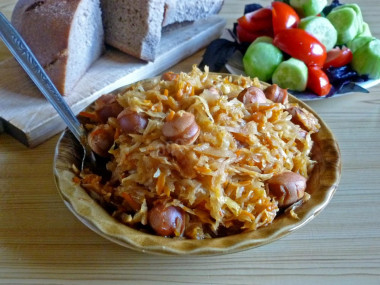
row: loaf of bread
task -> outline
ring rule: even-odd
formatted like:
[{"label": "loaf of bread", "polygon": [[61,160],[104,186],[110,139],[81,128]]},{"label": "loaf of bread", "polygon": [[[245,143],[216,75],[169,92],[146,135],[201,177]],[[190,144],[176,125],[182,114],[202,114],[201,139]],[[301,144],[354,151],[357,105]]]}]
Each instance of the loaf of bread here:
[{"label": "loaf of bread", "polygon": [[160,42],[162,31],[162,27],[175,23],[197,20],[219,12],[223,4],[223,0],[195,0],[191,1],[185,0],[125,0],[121,1],[117,0],[101,0],[105,31],[105,37],[106,43],[124,52],[144,60],[151,61],[155,59],[156,50]]},{"label": "loaf of bread", "polygon": [[61,94],[68,95],[78,81],[90,66],[101,54],[104,48],[104,33],[99,0],[19,0],[14,9],[12,16],[12,23],[22,36],[33,52]]}]

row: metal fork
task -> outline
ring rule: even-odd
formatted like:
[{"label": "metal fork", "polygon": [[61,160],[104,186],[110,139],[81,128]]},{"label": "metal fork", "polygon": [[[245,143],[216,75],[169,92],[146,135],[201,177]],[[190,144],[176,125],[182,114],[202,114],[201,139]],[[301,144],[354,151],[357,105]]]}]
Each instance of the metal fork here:
[{"label": "metal fork", "polygon": [[80,171],[85,168],[96,169],[97,164],[95,155],[92,151],[87,142],[87,134],[85,130],[52,82],[30,49],[20,35],[13,26],[0,11],[0,36],[7,47],[41,92],[46,98],[50,102],[66,124],[69,129],[81,145],[82,145],[84,154],[81,162]]}]

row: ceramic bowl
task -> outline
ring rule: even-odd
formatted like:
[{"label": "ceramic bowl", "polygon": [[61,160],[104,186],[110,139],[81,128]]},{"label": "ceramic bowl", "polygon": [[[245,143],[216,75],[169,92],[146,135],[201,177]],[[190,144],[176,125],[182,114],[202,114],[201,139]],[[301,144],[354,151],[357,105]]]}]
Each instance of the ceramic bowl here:
[{"label": "ceramic bowl", "polygon": [[210,255],[225,254],[250,249],[267,244],[285,236],[308,223],[322,211],[328,204],[337,188],[341,174],[341,159],[338,144],[332,132],[323,120],[311,108],[290,94],[289,101],[298,103],[302,107],[313,113],[319,120],[321,127],[320,131],[313,135],[314,144],[311,157],[317,162],[309,179],[306,190],[312,197],[294,210],[298,217],[298,220],[285,213],[279,214],[271,224],[255,231],[218,238],[200,240],[172,239],[144,233],[120,223],[112,217],[77,184],[73,182],[74,173],[72,171],[72,165],[79,165],[82,153],[80,146],[69,130],[64,131],[57,143],[54,162],[54,173],[57,187],[65,204],[74,215],[84,224],[92,230],[107,239],[120,245],[131,249],[155,254],[176,255]]}]

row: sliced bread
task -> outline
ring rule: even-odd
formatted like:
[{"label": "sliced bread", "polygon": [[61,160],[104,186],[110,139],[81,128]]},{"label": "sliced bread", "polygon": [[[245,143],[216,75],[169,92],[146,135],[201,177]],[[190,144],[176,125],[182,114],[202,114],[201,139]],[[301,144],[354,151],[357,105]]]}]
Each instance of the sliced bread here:
[{"label": "sliced bread", "polygon": [[167,26],[174,23],[197,20],[219,12],[223,4],[223,0],[196,0],[192,1],[174,0],[101,0],[105,31],[105,37],[106,43],[126,53],[147,61],[152,61],[155,59],[156,51],[161,39],[162,27]]},{"label": "sliced bread", "polygon": [[122,0],[101,0],[101,5],[103,14],[105,33],[105,39],[106,43],[126,53],[145,60],[152,61],[155,56],[155,47],[160,43],[165,0]]},{"label": "sliced bread", "polygon": [[189,21],[193,21],[201,19],[213,14],[217,14],[222,7],[224,0],[194,0],[190,1],[174,0],[165,0],[165,10],[164,14],[163,27],[175,23]]},{"label": "sliced bread", "polygon": [[104,33],[99,0],[45,0],[41,1],[33,0],[19,0],[16,5],[12,15],[12,22],[31,49],[61,94],[68,95],[75,85],[90,66],[101,54],[104,48]]}]

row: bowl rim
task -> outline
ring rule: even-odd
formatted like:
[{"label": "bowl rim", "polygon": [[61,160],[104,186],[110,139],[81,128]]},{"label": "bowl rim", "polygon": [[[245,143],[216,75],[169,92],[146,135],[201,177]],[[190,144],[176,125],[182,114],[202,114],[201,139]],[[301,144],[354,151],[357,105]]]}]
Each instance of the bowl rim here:
[{"label": "bowl rim", "polygon": [[[90,197],[84,189],[71,182],[75,174],[70,170],[72,162],[67,159],[78,153],[64,149],[68,147],[76,149],[81,147],[68,129],[63,131],[57,142],[54,155],[53,170],[57,190],[67,208],[86,226],[101,236],[121,246],[142,252],[161,255],[218,255],[237,252],[258,247],[277,240],[304,226],[317,216],[330,202],[339,184],[341,175],[341,157],[339,147],[334,135],[322,118],[308,105],[289,93],[289,102],[296,103],[314,114],[322,127],[315,137],[322,136],[323,140],[314,142],[321,150],[329,152],[327,156],[321,156],[325,161],[325,169],[317,169],[322,175],[328,171],[328,182],[324,185],[320,185],[323,190],[318,191],[318,200],[311,204],[315,196],[311,196],[310,200],[296,208],[298,214],[301,218],[297,220],[283,213],[281,217],[276,217],[274,221],[269,225],[250,232],[216,238],[199,240],[181,239],[175,239],[162,237],[145,233],[127,226],[114,219],[98,204]],[[110,93],[117,93],[137,83],[136,82],[114,90]],[[97,223],[98,215],[107,220],[106,225]],[[216,75],[239,77],[231,74],[209,72]],[[159,77],[152,77],[137,82],[150,81]],[[97,210],[94,217],[93,210]],[[261,82],[263,86],[269,85]],[[315,168],[312,174],[317,171]]]}]

